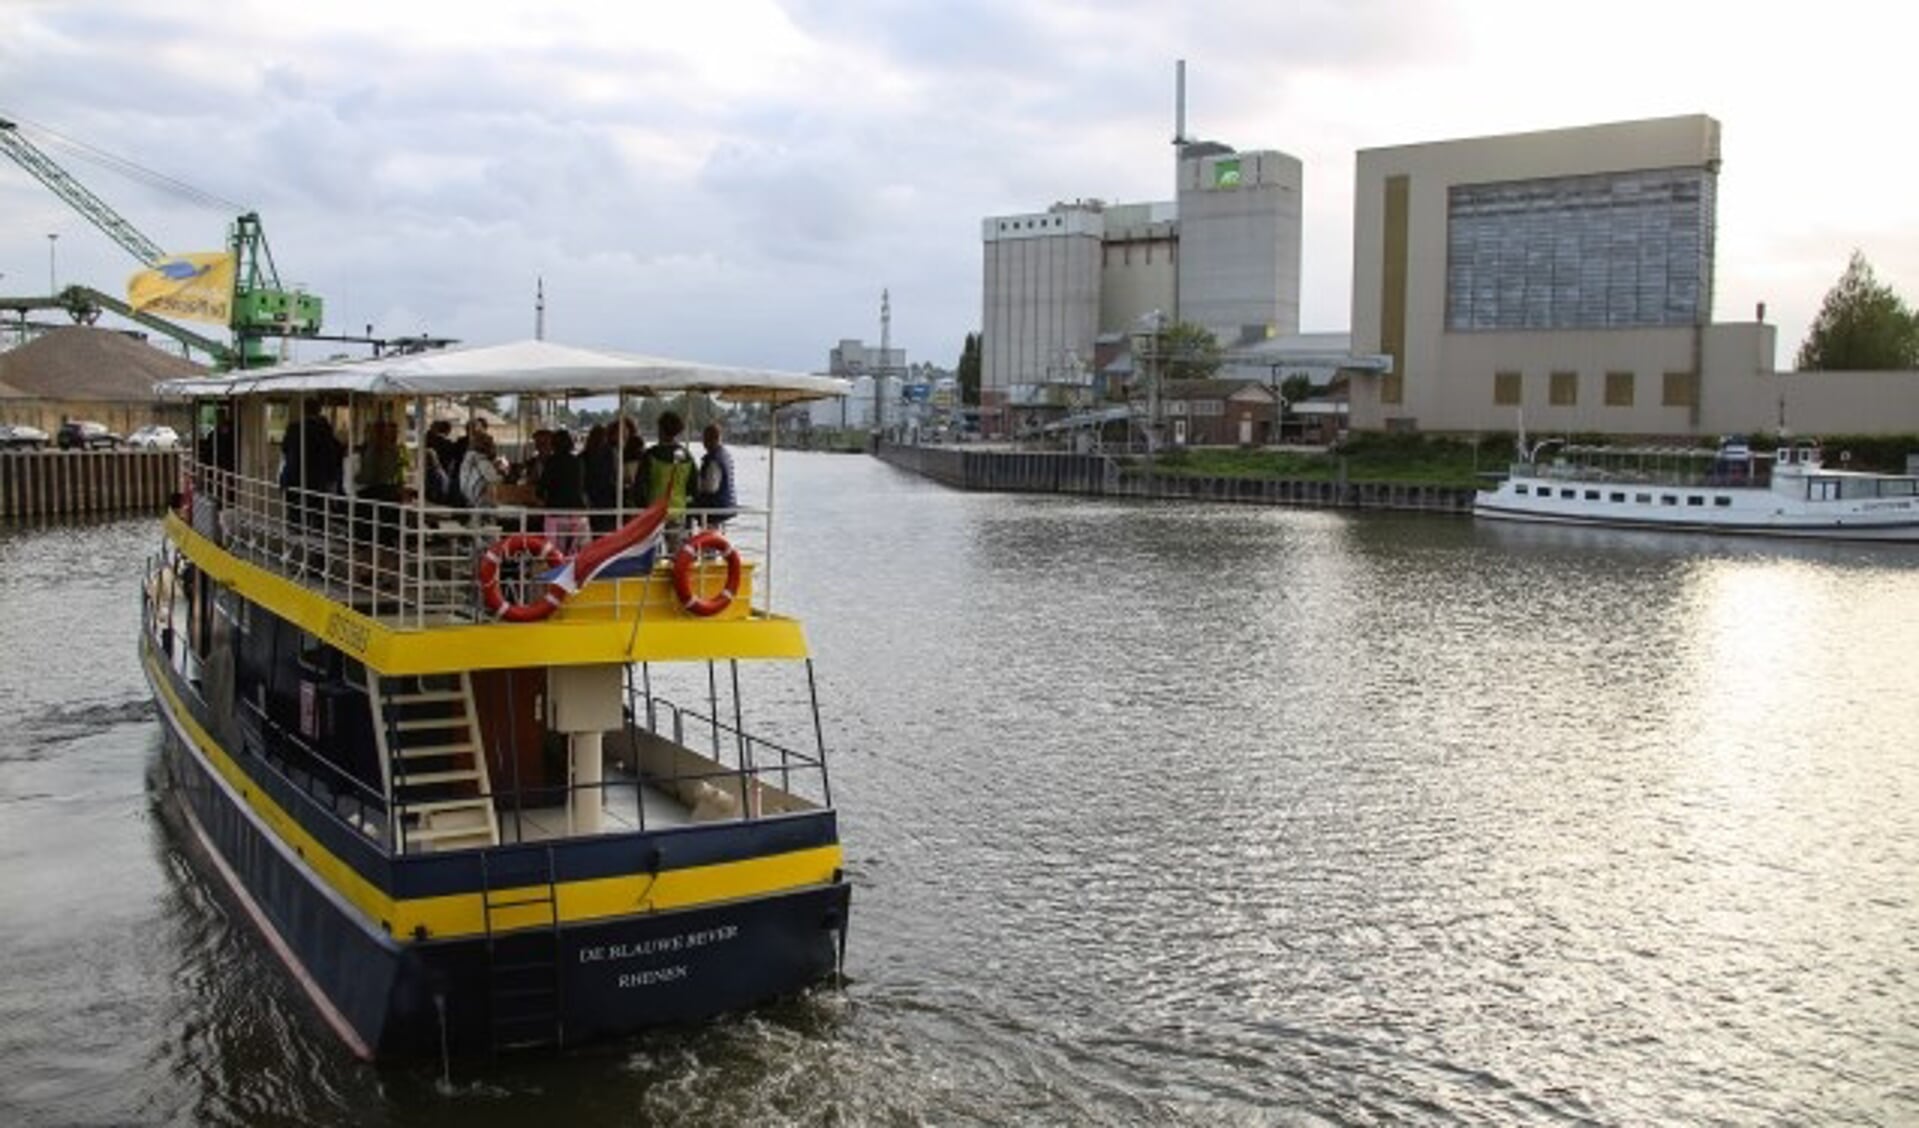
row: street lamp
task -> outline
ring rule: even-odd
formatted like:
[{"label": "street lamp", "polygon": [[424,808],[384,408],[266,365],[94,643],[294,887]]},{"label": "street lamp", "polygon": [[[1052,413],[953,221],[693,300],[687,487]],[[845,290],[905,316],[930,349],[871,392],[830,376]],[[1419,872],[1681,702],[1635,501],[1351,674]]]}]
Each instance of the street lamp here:
[{"label": "street lamp", "polygon": [[56,262],[57,233],[48,233],[47,237],[49,241],[49,291],[50,295],[58,293]]}]

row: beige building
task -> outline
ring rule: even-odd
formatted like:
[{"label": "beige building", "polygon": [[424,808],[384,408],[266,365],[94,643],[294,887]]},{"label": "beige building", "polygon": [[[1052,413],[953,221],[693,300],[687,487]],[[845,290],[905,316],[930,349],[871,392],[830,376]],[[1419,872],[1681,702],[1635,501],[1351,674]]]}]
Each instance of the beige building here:
[{"label": "beige building", "polygon": [[1350,424],[1355,428],[1462,432],[1513,429],[1520,418],[1535,432],[1683,435],[1790,428],[1801,433],[1919,431],[1919,373],[1775,373],[1776,329],[1766,323],[1711,323],[1720,128],[1710,116],[1689,116],[1367,150],[1357,156],[1352,348],[1393,358],[1391,372],[1354,374]]}]

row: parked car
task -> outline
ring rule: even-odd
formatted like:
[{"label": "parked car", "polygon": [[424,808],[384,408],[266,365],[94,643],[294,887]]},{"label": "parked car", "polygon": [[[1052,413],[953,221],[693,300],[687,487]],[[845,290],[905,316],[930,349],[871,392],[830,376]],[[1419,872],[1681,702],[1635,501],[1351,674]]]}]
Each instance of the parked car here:
[{"label": "parked car", "polygon": [[140,449],[165,450],[177,449],[180,444],[180,436],[172,427],[158,424],[149,424],[138,428],[125,439],[127,446]]},{"label": "parked car", "polygon": [[56,444],[61,450],[77,449],[95,450],[117,448],[123,441],[120,435],[110,431],[101,423],[90,421],[69,421],[62,424],[56,436]]},{"label": "parked car", "polygon": [[23,424],[16,425],[0,425],[0,449],[13,450],[33,450],[44,449],[48,442],[48,435],[38,428]]}]

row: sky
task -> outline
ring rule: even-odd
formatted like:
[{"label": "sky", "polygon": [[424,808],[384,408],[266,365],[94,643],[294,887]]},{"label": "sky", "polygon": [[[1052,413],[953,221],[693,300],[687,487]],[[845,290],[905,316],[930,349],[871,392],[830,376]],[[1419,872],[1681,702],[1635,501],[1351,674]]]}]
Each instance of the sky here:
[{"label": "sky", "polygon": [[[1715,319],[1750,320],[1763,300],[1785,368],[1855,247],[1908,303],[1919,297],[1919,152],[1903,131],[1917,9],[1834,0],[1815,5],[1623,0],[1581,5],[1495,0],[1297,0],[1268,4],[1203,0],[719,0],[702,4],[597,0],[158,4],[120,0],[0,0],[0,114],[168,252],[220,249],[236,204],[260,213],[282,281],[323,296],[330,331],[444,335],[486,344],[533,336],[535,280],[544,280],[548,339],[720,363],[818,371],[841,337],[880,343],[880,291],[892,293],[892,343],[912,361],[951,367],[981,318],[981,219],[1089,196],[1124,202],[1171,199],[1175,60],[1188,61],[1188,135],[1296,155],[1304,164],[1302,330],[1349,328],[1354,153],[1365,148],[1693,113],[1722,123]],[[0,294],[45,294],[50,278],[122,294],[132,258],[17,165],[0,160]],[[109,168],[70,141],[172,178],[220,200],[212,205]]]}]

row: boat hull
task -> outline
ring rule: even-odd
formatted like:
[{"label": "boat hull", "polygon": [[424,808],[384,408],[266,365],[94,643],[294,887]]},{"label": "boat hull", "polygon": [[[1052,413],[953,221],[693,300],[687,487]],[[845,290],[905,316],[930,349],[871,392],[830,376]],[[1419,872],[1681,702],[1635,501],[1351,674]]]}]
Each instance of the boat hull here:
[{"label": "boat hull", "polygon": [[[161,806],[188,846],[187,855],[229,892],[335,1032],[359,1057],[388,1059],[538,1046],[573,1045],[739,1010],[801,989],[834,975],[842,955],[850,892],[844,880],[708,905],[587,920],[553,920],[542,926],[442,939],[393,937],[346,900],[308,865],[302,849],[275,833],[196,747],[193,726],[175,713],[177,689],[154,694],[165,722]],[[162,663],[147,663],[150,680],[172,675]]]},{"label": "boat hull", "polygon": [[[1677,505],[1515,496],[1505,487],[1475,500],[1474,513],[1477,519],[1572,526],[1805,539],[1919,543],[1919,502],[1908,500],[1872,502],[1821,512],[1794,511],[1774,504],[1765,490],[1702,490],[1662,491],[1683,498],[1699,497],[1699,504]],[[1542,490],[1556,487],[1613,496],[1618,486],[1570,481],[1536,484]]]}]

